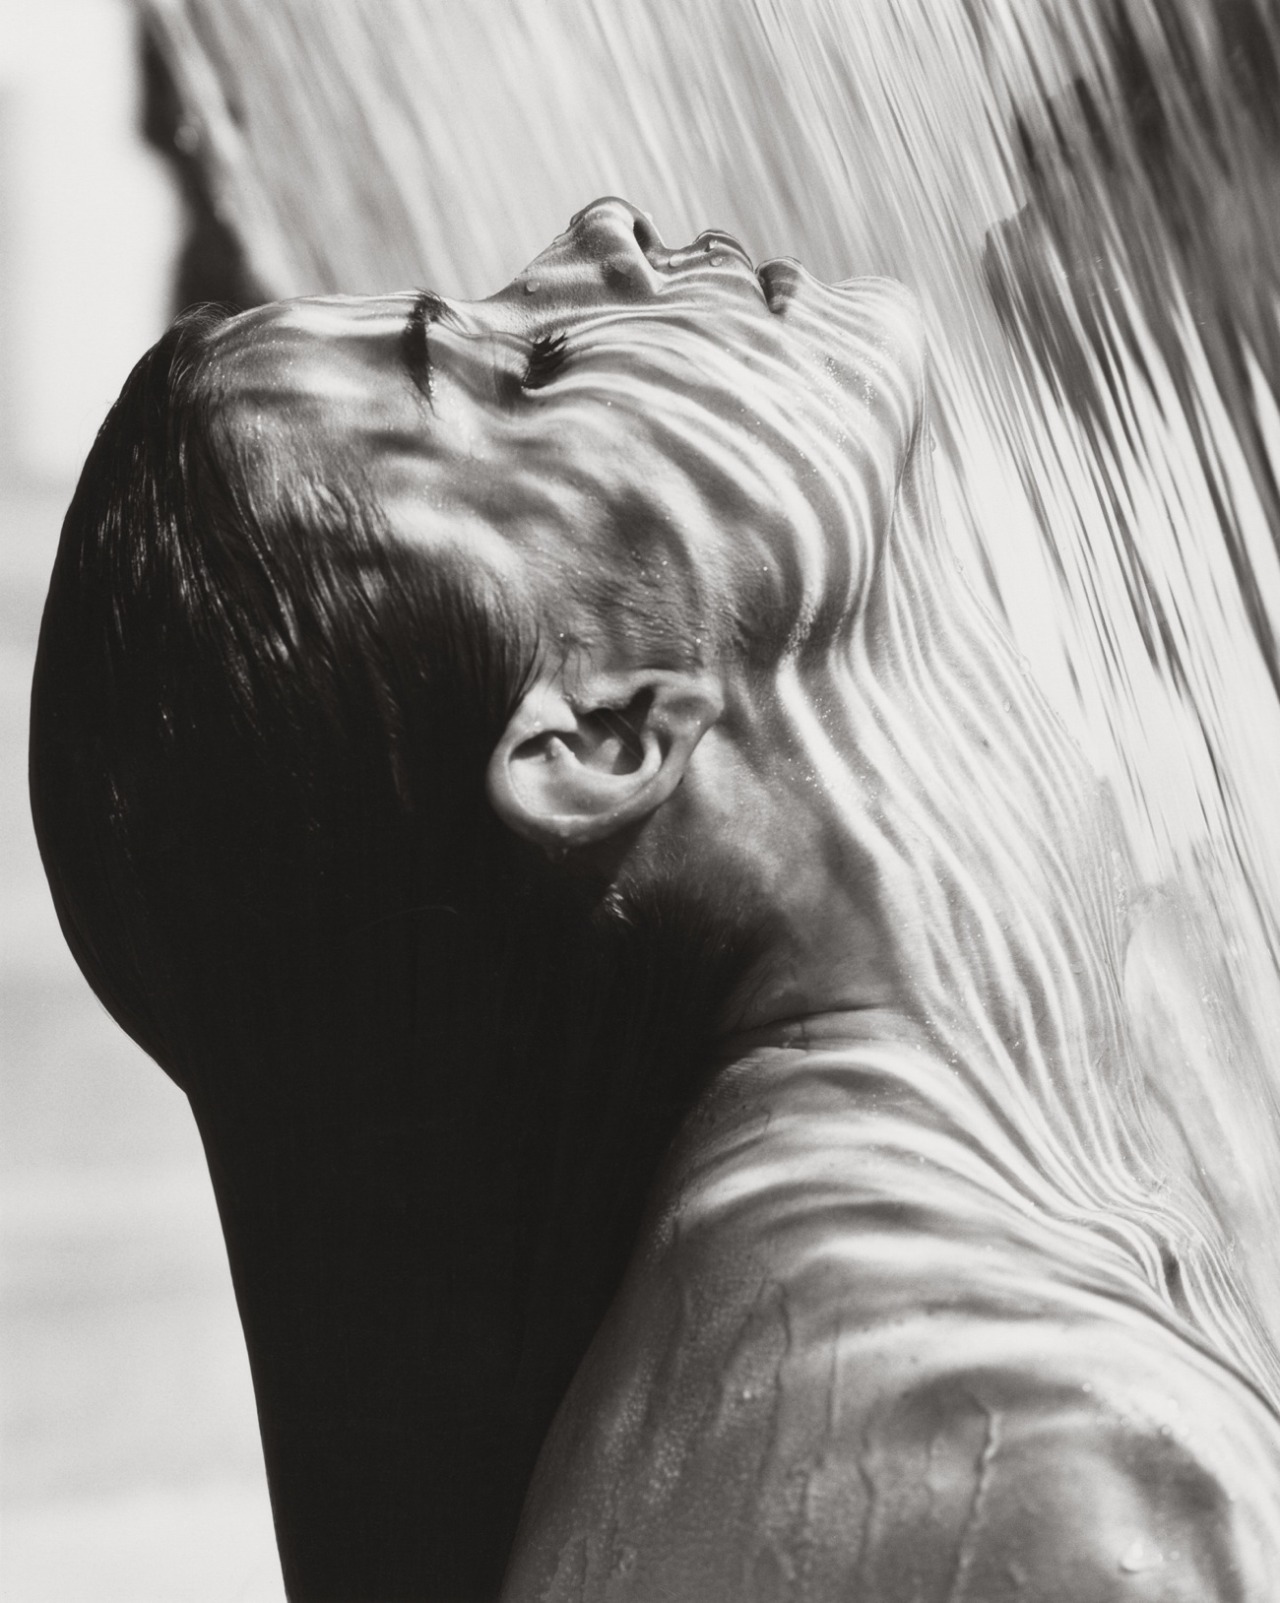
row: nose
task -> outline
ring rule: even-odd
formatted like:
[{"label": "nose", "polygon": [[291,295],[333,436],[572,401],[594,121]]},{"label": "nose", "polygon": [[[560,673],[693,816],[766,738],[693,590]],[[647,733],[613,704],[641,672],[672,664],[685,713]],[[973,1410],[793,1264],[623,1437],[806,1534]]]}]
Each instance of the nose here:
[{"label": "nose", "polygon": [[564,241],[575,258],[595,263],[604,279],[613,289],[628,286],[634,291],[650,291],[655,287],[660,255],[666,255],[663,243],[651,220],[637,208],[619,197],[608,196],[597,200],[573,215]]},{"label": "nose", "polygon": [[614,196],[605,196],[594,201],[579,211],[570,220],[569,231],[613,228],[629,232],[642,251],[662,248],[662,242],[650,217],[622,198]]}]

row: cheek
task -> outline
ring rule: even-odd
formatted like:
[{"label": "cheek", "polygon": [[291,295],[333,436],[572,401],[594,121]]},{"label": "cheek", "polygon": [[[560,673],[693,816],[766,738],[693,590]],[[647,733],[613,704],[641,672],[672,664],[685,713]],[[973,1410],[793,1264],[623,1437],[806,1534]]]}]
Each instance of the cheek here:
[{"label": "cheek", "polygon": [[479,528],[499,532],[504,550],[517,554],[542,612],[566,648],[606,644],[680,665],[730,657],[763,665],[847,630],[856,615],[888,526],[905,440],[911,434],[898,391],[884,378],[851,393],[846,374],[759,363],[754,380],[733,390],[726,373],[708,370],[675,388],[640,365],[612,378],[600,369],[571,374],[517,418],[495,420],[483,453],[454,464],[449,496]]},{"label": "cheek", "polygon": [[678,605],[683,617],[697,619],[706,639],[721,650],[763,664],[848,627],[857,611],[889,522],[898,464],[884,439],[867,430],[861,439],[834,423],[828,411],[801,395],[789,412],[779,403],[734,420],[703,412],[687,419],[669,415],[645,425],[651,465],[644,484],[615,499],[615,541],[635,575],[654,590],[653,605]]},{"label": "cheek", "polygon": [[828,532],[811,501],[795,487],[794,475],[781,471],[753,483],[746,474],[725,477],[718,464],[699,457],[686,439],[680,462],[654,461],[643,483],[600,485],[557,530],[536,543],[546,594],[566,606],[570,598],[580,609],[579,634],[595,630],[629,649],[644,647],[650,660],[673,666],[708,666],[724,660],[768,665],[806,638],[835,589],[843,598],[852,586],[851,543],[843,536],[828,550]]}]

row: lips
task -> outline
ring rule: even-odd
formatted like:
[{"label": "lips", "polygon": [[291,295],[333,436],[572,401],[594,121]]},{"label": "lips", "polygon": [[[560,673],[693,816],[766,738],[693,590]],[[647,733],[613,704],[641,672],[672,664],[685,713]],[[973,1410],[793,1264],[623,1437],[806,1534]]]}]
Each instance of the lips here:
[{"label": "lips", "polygon": [[675,252],[673,257],[701,259],[730,256],[737,265],[745,268],[757,282],[769,310],[776,313],[782,310],[794,287],[798,264],[792,260],[780,258],[763,263],[757,268],[743,245],[733,236],[722,230],[709,229],[702,232],[682,251]]},{"label": "lips", "polygon": [[780,258],[762,262],[755,272],[769,310],[775,313],[781,312],[795,284],[797,263],[789,259]]},{"label": "lips", "polygon": [[750,271],[754,271],[754,265],[744,246],[733,236],[721,230],[710,229],[699,233],[688,249],[702,251],[709,255],[721,252],[733,255],[743,265]]}]

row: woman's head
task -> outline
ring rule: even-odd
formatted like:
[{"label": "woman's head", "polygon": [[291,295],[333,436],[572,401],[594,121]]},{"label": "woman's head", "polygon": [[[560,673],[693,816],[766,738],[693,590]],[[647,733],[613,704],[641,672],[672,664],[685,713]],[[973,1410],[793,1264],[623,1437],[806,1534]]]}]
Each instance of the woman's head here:
[{"label": "woman's head", "polygon": [[[222,1020],[201,1032],[212,1042],[246,1012],[231,994],[252,967],[266,997],[294,992],[345,932],[477,899],[484,879],[468,853],[522,877],[542,871],[507,833],[556,850],[642,822],[679,786],[690,750],[721,711],[723,674],[759,672],[847,631],[875,559],[920,408],[920,352],[915,318],[898,288],[876,281],[831,289],[785,261],[754,271],[731,239],[713,233],[671,252],[632,209],[611,200],[589,208],[509,289],[483,303],[448,305],[426,294],[281,303],[230,318],[206,311],[184,319],[137,367],[95,444],[67,520],[45,622],[33,718],[33,791],[42,845],[68,938],[116,1017],[182,1079],[175,1037],[195,1014]],[[548,762],[550,749],[589,756],[586,766]]]},{"label": "woman's head", "polygon": [[[138,364],[94,446],[65,524],[43,628],[32,704],[32,792],[39,839],[64,929],[90,981],[119,1021],[189,1090],[212,1163],[253,1359],[279,1528],[350,1534],[341,1500],[403,1512],[407,1542],[500,1557],[543,1426],[620,1273],[657,1158],[693,1095],[731,998],[788,1011],[882,1000],[910,959],[932,1020],[999,1061],[992,1096],[1045,1083],[1093,1038],[1065,1005],[1039,1005],[1026,977],[1094,975],[1060,930],[1091,943],[1092,883],[1075,885],[1084,783],[987,620],[946,588],[930,545],[932,502],[918,442],[923,384],[919,326],[903,292],[878,280],[828,288],[789,262],[754,270],[724,235],[669,252],[629,207],[592,206],[505,292],[470,306],[419,296],[313,300],[183,320]],[[444,1590],[498,1583],[422,1561]],[[784,903],[790,944],[778,962],[775,915]],[[395,1549],[366,1521],[369,1554]]]},{"label": "woman's head", "polygon": [[[418,1555],[384,1589],[495,1584],[527,1472],[557,1399],[618,1280],[658,1155],[697,1090],[713,1027],[762,950],[754,908],[668,850],[661,873],[620,890],[616,864],[560,855],[566,798],[503,772],[586,775],[579,820],[628,847],[716,712],[715,675],[755,672],[835,623],[822,601],[862,559],[824,557],[822,507],[881,505],[884,485],[858,499],[838,463],[839,356],[781,331],[824,291],[784,264],[759,282],[724,240],[666,254],[614,203],[589,211],[536,267],[494,301],[445,310],[413,295],[188,315],[139,363],[94,445],[66,520],[47,606],[33,691],[31,797],[59,916],[78,960],[112,1014],[189,1092],[209,1155],[248,1339],[287,1570],[302,1591],[313,1559],[333,1588],[350,1562],[354,1596],[391,1553]],[[856,316],[905,318],[898,295],[872,286]],[[374,1506],[405,1524],[393,1537],[366,1514]],[[545,761],[552,738],[581,763]]]},{"label": "woman's head", "polygon": [[[66,519],[43,625],[32,700],[31,787],[38,837],[62,925],[82,970],[112,1014],[189,1092],[210,1160],[247,1335],[287,1574],[305,1590],[313,1562],[326,1587],[384,1576],[388,1595],[439,1585],[496,1585],[529,1468],[557,1398],[617,1281],[657,1154],[693,1094],[711,1019],[754,955],[751,931],[690,893],[611,902],[600,876],[564,873],[486,805],[486,767],[547,646],[545,620],[481,565],[397,526],[397,503],[356,431],[285,400],[292,357],[254,406],[255,334],[334,314],[327,302],[233,319],[209,310],[185,316],[137,366],[98,436]],[[400,298],[391,384],[401,400],[407,296]],[[413,423],[428,435],[435,418],[414,408]]]}]

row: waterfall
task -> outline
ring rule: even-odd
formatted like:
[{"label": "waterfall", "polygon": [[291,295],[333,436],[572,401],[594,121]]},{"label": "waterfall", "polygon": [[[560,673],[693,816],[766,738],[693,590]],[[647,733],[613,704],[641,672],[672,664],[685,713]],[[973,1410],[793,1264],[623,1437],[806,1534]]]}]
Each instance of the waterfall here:
[{"label": "waterfall", "polygon": [[757,258],[796,254],[822,278],[887,273],[916,290],[931,333],[936,464],[946,511],[974,586],[999,616],[1071,734],[1111,785],[1145,888],[1128,909],[1131,937],[1125,976],[1145,1068],[1169,1123],[1160,1138],[1190,1163],[1237,1246],[1236,1265],[1280,1342],[1280,1275],[1270,1243],[1280,1212],[1280,650],[1280,324],[1280,11],[1271,0],[789,0],[508,0],[501,6],[410,0],[143,0],[142,11],[180,95],[179,146],[199,160],[215,203],[264,297],[422,286],[470,299],[496,291],[596,194],[619,193],[652,213],[664,238],[681,242],[709,224],[733,230]]}]

